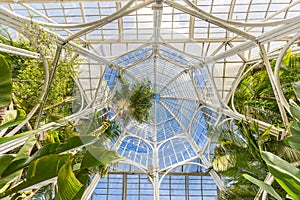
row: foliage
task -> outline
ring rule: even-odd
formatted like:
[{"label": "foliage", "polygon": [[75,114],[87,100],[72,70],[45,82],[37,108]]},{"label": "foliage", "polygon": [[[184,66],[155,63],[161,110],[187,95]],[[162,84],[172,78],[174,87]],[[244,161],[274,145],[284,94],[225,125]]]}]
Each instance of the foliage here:
[{"label": "foliage", "polygon": [[[263,64],[261,64],[250,71],[244,78],[239,85],[235,94],[234,104],[236,108],[240,113],[244,114],[249,117],[261,120],[275,125],[276,124],[281,125],[282,121],[279,110],[269,78],[266,70]],[[282,63],[280,70],[280,81],[283,92],[286,99],[295,99],[295,95],[293,91],[293,83],[300,80],[300,67],[299,69],[300,61],[300,54],[293,54],[289,50],[284,57]],[[273,60],[270,62],[273,69],[277,60]]]},{"label": "foliage", "polygon": [[247,174],[243,174],[244,177],[253,183],[264,189],[266,191],[278,200],[281,200],[282,198],[280,196],[271,186],[264,182],[260,180],[256,179],[251,176]]},{"label": "foliage", "polygon": [[262,152],[262,156],[266,162],[269,170],[276,180],[287,193],[296,200],[300,199],[299,193],[300,189],[300,183],[299,174],[300,170],[294,166],[275,155],[271,153],[267,152]]},{"label": "foliage", "polygon": [[[25,126],[14,136],[0,138],[0,145],[4,146],[23,139],[28,138],[27,142],[18,150],[13,150],[18,154],[6,154],[0,155],[0,198],[11,196],[12,199],[17,199],[31,195],[40,188],[45,189],[40,194],[47,194],[51,196],[53,188],[47,186],[57,180],[57,185],[58,191],[55,195],[55,199],[80,199],[88,184],[89,173],[99,172],[103,176],[107,173],[109,164],[120,159],[115,151],[108,150],[99,144],[101,141],[99,137],[91,136],[84,136],[80,137],[74,132],[75,126],[71,122],[66,125],[55,130],[48,130],[46,133],[46,140],[42,142],[42,148],[36,148],[35,144],[40,143],[34,135],[42,130],[27,131]],[[42,88],[45,83],[46,73],[54,72],[53,61],[51,60],[54,56],[56,48],[56,38],[46,32],[37,24],[33,24],[25,28],[24,33],[29,40],[20,39],[14,42],[9,36],[5,37],[0,34],[0,42],[32,51],[41,52],[47,57],[49,66],[49,72],[41,59],[35,59],[27,58],[7,53],[3,54],[10,65],[13,79],[13,92],[14,96],[13,100],[14,106],[23,110],[17,110],[9,111],[4,117],[4,121],[0,126],[0,130],[15,126],[25,119],[27,113],[38,103],[45,104],[42,108],[42,124],[57,120],[71,113],[71,104],[65,103],[71,99],[74,86],[73,76],[76,76],[76,71],[78,67],[79,61],[73,54],[72,48],[64,48],[55,73],[54,80],[50,85],[47,101],[39,102],[39,98]],[[105,134],[100,135],[111,139],[116,137],[120,133],[115,123],[112,123],[104,129]],[[30,130],[31,125],[35,120],[39,123],[38,117],[34,116],[27,126]],[[11,73],[7,70],[0,74],[1,78]],[[11,90],[8,85],[3,89],[10,89],[9,94],[11,97]],[[88,149],[98,152],[92,154]],[[35,194],[33,198],[38,198],[39,194]],[[0,89],[0,96],[5,93]]]},{"label": "foliage", "polygon": [[[262,133],[255,124],[248,124],[242,121],[237,123],[237,131],[226,130],[222,130],[220,137],[218,140],[220,144],[216,146],[214,152],[213,167],[218,173],[224,177],[228,186],[228,190],[221,192],[221,196],[220,199],[254,199],[260,186],[265,185],[262,183],[268,171],[271,171],[270,165],[261,154],[262,151],[269,151],[281,156],[291,162],[299,161],[300,156],[300,152],[293,149],[281,141],[276,141],[276,139],[268,134],[268,130]],[[285,196],[287,192],[283,187],[282,189],[280,180],[277,179],[273,184],[273,190],[277,192],[274,198],[280,196]],[[268,186],[264,186],[267,191],[271,191]],[[247,181],[244,177],[246,176],[248,180],[251,179],[252,183]],[[283,177],[282,173],[279,177]]]},{"label": "foliage", "polygon": [[[39,96],[45,80],[45,70],[41,59],[37,59],[22,57],[14,54],[4,53],[6,59],[10,65],[13,79],[13,90],[15,97],[15,104],[17,105],[27,113],[39,102]],[[58,63],[53,82],[50,87],[49,94],[43,112],[44,124],[59,116],[59,118],[69,115],[71,112],[71,103],[65,103],[72,95],[74,86],[74,82],[72,77],[76,75],[80,60],[74,56],[71,48],[67,47],[63,51]],[[36,24],[32,24],[31,26],[26,26],[24,33],[30,40],[26,40],[22,38],[16,41],[12,40],[9,35],[2,31],[2,37],[0,37],[0,41],[5,44],[21,48],[35,52],[43,51],[44,55],[50,58],[54,57],[56,49],[56,37],[44,31],[40,25]],[[49,68],[50,68],[49,74],[53,68],[53,63],[52,59],[48,59]],[[37,48],[32,44],[38,44]]]},{"label": "foliage", "polygon": [[144,80],[135,84],[130,84],[126,78],[122,77],[121,76],[120,80],[121,88],[117,91],[113,101],[117,105],[118,109],[117,113],[121,115],[121,117],[127,120],[131,118],[135,120],[140,123],[149,121],[150,111],[151,111],[152,101],[154,93],[151,88],[151,82],[147,80]]},{"label": "foliage", "polygon": [[0,123],[0,130],[2,130],[9,127],[12,127],[20,123],[26,118],[26,114],[24,110],[8,110],[3,118],[2,123]]},{"label": "foliage", "polygon": [[[300,177],[299,179],[300,170],[296,167],[281,158],[270,152],[262,151],[262,157],[266,163],[268,167],[268,169],[275,179],[279,184],[288,194],[291,197],[295,200],[300,200],[299,194],[300,188]],[[298,123],[300,118],[300,108],[292,99],[290,100],[291,106],[291,112],[295,120],[298,120],[292,122],[290,128],[292,135],[286,138],[285,142],[292,147],[297,151],[300,152],[299,139],[300,134],[299,127]],[[250,181],[255,184],[260,186],[266,191],[277,199],[281,199],[280,196],[271,186],[262,184],[256,179],[246,174],[244,176]],[[298,87],[300,83],[299,82],[295,84],[295,94],[298,98],[300,94],[300,88]]]},{"label": "foliage", "polygon": [[80,134],[81,135],[89,135],[98,136],[100,141],[101,140],[104,144],[104,141],[109,140],[114,140],[119,136],[121,132],[120,128],[118,124],[115,120],[111,121],[107,119],[107,114],[105,115],[101,114],[103,111],[106,112],[106,110],[102,110],[102,112],[98,111],[94,111],[96,112],[88,118],[90,119],[81,119],[78,123],[77,121],[76,129]]},{"label": "foliage", "polygon": [[[5,166],[2,166],[0,173],[1,179],[4,179],[14,174],[20,170],[26,169],[26,177],[23,182],[1,193],[0,194],[0,198],[21,191],[39,187],[49,184],[53,178],[58,177],[58,189],[60,198],[69,200],[75,198],[75,195],[80,191],[82,187],[86,187],[86,181],[82,182],[75,176],[81,174],[90,168],[94,169],[98,166],[102,167],[107,165],[120,159],[115,151],[113,151],[94,146],[88,147],[97,141],[97,137],[89,136],[77,137],[79,136],[70,138],[64,143],[59,143],[59,142],[47,145],[38,150],[35,154],[29,157],[29,155],[18,156],[19,154],[21,155],[24,150],[20,151],[16,158],[12,159],[7,155],[0,156],[0,159],[6,159]],[[74,174],[73,169],[74,164],[73,160],[74,156],[67,152],[80,153],[76,150],[84,146],[90,148],[94,151],[86,151],[83,155],[83,159],[80,168],[76,169]],[[23,147],[28,149],[30,147]]]},{"label": "foliage", "polygon": [[258,191],[258,187],[250,183],[242,177],[242,174],[247,173],[261,180],[264,178],[267,172],[267,168],[260,155],[260,149],[266,148],[264,143],[270,139],[267,133],[260,133],[256,124],[248,124],[243,121],[236,122],[235,130],[226,129],[218,130],[212,130],[209,134],[210,137],[218,140],[219,144],[215,147],[213,161],[212,160],[213,169],[223,176],[229,186],[228,192],[221,195],[225,199],[229,197],[236,199],[243,197],[243,199],[253,199]]},{"label": "foliage", "polygon": [[[227,152],[219,155],[219,160],[224,162],[219,164],[224,168],[224,172],[220,172],[222,175],[229,176],[230,184],[230,189],[222,194],[224,199],[233,198],[245,198],[242,193],[248,191],[253,191],[254,186],[256,192],[252,195],[256,195],[258,186],[262,187],[267,191],[273,195],[273,198],[280,198],[277,196],[285,196],[287,192],[292,196],[283,183],[287,173],[278,168],[279,159],[276,165],[270,164],[266,158],[264,151],[272,152],[274,156],[276,155],[284,159],[289,162],[299,161],[300,157],[299,146],[299,138],[295,133],[284,141],[278,141],[266,133],[261,134],[257,130],[251,133],[253,140],[249,140],[259,148],[248,148],[256,151],[249,154],[245,153],[244,158],[249,156],[258,159],[261,164],[260,168],[265,172],[260,174],[245,165],[244,175],[250,182],[241,181],[242,185],[240,183],[241,174],[239,170],[235,173],[235,169],[238,165],[236,156],[243,154],[237,151],[231,154]],[[246,117],[258,119],[280,127],[282,124],[282,120],[266,69],[263,65],[259,65],[251,70],[244,78],[238,86],[234,101],[235,107],[239,112],[246,115]],[[280,70],[280,81],[285,98],[291,99],[291,112],[296,116],[297,104],[292,102],[298,101],[296,97],[299,96],[293,90],[293,83],[300,80],[299,72],[300,54],[293,55],[289,50],[283,60]],[[268,171],[272,173],[275,178],[275,182],[270,186],[266,186],[263,181]],[[298,132],[300,127],[298,121],[291,123],[290,129],[292,133]],[[240,137],[246,141],[244,131],[239,128]],[[277,60],[272,60],[270,65],[273,69]],[[273,173],[280,174],[281,179],[275,176]],[[232,142],[236,142],[236,140],[228,139]],[[291,115],[288,120],[292,120]],[[289,180],[294,180],[291,176]],[[227,173],[231,170],[232,174]],[[231,161],[229,164],[228,157]],[[240,184],[235,184],[237,181]],[[245,147],[248,147],[248,143]],[[249,163],[247,160],[245,163]],[[244,151],[247,152],[246,148]]]},{"label": "foliage", "polygon": [[1,54],[0,57],[0,95],[1,93],[0,100],[0,108],[7,105],[11,102],[12,94],[11,96],[12,90],[12,83],[10,73],[10,69],[5,59]]},{"label": "foliage", "polygon": [[153,95],[153,91],[151,89],[151,82],[146,80],[140,83],[138,83],[135,87],[135,88],[130,97],[130,107],[132,107],[132,112],[131,114],[133,119],[140,123],[149,121],[150,111],[152,104]]}]

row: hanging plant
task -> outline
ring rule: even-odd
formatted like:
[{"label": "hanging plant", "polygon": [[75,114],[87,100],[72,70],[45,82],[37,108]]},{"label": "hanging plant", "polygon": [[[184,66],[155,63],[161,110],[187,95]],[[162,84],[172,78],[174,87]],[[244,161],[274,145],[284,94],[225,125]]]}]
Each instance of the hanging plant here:
[{"label": "hanging plant", "polygon": [[121,77],[120,82],[121,86],[119,90],[117,91],[113,101],[117,108],[116,115],[120,115],[123,119],[127,120],[131,118],[135,120],[140,123],[147,122],[149,121],[152,102],[153,97],[154,93],[151,88],[151,82],[148,80],[144,80],[135,84],[130,84],[127,78]]}]

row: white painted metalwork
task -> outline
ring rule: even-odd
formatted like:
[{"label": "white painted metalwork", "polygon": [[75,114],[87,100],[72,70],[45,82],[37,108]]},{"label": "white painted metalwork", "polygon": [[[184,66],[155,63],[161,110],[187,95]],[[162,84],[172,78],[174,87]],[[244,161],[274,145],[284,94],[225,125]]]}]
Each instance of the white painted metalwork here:
[{"label": "white painted metalwork", "polygon": [[[51,0],[39,1],[24,0],[20,1],[5,0],[0,3],[0,22],[15,38],[22,34],[24,25],[37,22],[44,26],[45,31],[56,35],[59,48],[69,45],[83,58],[81,73],[76,81],[80,92],[82,106],[79,111],[66,119],[74,121],[87,116],[96,109],[111,108],[115,113],[117,109],[111,100],[121,86],[119,75],[126,77],[131,84],[147,79],[152,83],[152,88],[156,94],[153,103],[150,122],[139,124],[133,121],[122,125],[122,134],[112,146],[122,156],[127,158],[124,162],[137,168],[148,175],[150,181],[153,185],[154,199],[159,200],[159,187],[165,175],[180,166],[191,163],[194,159],[200,159],[198,165],[207,168],[211,166],[212,141],[206,135],[209,126],[222,125],[228,120],[241,119],[257,122],[261,130],[269,129],[270,124],[254,119],[248,119],[236,111],[233,102],[234,94],[239,83],[247,72],[247,64],[265,63],[281,113],[284,123],[288,126],[286,115],[289,107],[282,94],[278,73],[283,54],[291,47],[300,52],[295,43],[299,41],[300,22],[300,0],[285,0],[273,2],[262,0],[258,2],[249,0],[214,1],[182,0],[110,1],[55,1]],[[38,52],[30,52],[0,43],[0,51],[44,60],[44,64],[47,69],[47,59]],[[23,145],[27,136],[13,141],[9,147],[0,145],[1,154]],[[286,130],[272,126],[270,133],[280,138],[286,134]],[[225,188],[219,176],[211,169],[210,174],[220,189],[224,190]],[[62,118],[61,123],[50,123],[43,126],[41,130],[55,129],[64,123]],[[279,57],[274,72],[270,68],[269,58]],[[14,135],[25,122],[6,135]],[[47,74],[44,81],[47,87],[49,78]],[[35,112],[39,105],[29,114],[29,118]],[[117,117],[120,123],[123,121]]]}]

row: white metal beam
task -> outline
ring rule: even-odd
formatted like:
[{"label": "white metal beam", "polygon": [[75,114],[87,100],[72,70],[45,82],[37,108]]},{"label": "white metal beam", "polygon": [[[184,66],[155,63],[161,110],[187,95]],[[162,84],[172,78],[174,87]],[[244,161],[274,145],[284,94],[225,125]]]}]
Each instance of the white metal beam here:
[{"label": "white metal beam", "polygon": [[246,32],[236,28],[226,23],[219,20],[219,18],[213,16],[207,13],[203,12],[195,11],[195,10],[182,5],[173,1],[169,0],[164,0],[164,2],[170,6],[182,11],[186,13],[196,17],[205,21],[213,24],[217,26],[225,29],[229,31],[237,34],[252,41],[256,40],[255,39],[255,36],[252,35]]},{"label": "white metal beam", "polygon": [[15,47],[1,43],[0,44],[0,52],[3,52],[10,53],[22,56],[33,58],[40,58],[40,54],[33,52],[23,49]]}]

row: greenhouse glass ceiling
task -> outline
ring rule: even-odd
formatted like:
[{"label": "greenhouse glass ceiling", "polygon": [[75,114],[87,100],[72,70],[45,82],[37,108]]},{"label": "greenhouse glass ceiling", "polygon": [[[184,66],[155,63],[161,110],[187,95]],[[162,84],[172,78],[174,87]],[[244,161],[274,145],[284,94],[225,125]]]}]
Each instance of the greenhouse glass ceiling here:
[{"label": "greenhouse glass ceiling", "polygon": [[[82,105],[77,114],[70,116],[69,120],[75,120],[87,115],[97,109],[102,112],[107,108],[112,108],[112,112],[116,112],[115,107],[111,100],[117,89],[121,87],[119,76],[124,76],[131,84],[148,79],[155,94],[152,103],[150,122],[140,124],[132,120],[127,124],[118,118],[123,134],[110,146],[125,158],[114,170],[123,172],[138,171],[147,175],[153,187],[153,197],[158,200],[160,191],[159,186],[163,184],[168,173],[176,173],[181,165],[181,172],[205,171],[211,167],[211,156],[215,143],[207,137],[208,127],[223,126],[226,121],[246,118],[230,106],[230,100],[245,71],[246,65],[250,64],[257,65],[283,53],[290,47],[295,52],[300,51],[296,42],[299,38],[300,24],[300,0],[233,0],[229,1],[205,0],[143,0],[97,1],[93,0],[71,1],[47,0],[41,1],[19,0],[5,0],[0,2],[0,22],[14,38],[19,37],[25,25],[36,22],[44,26],[46,30],[57,36],[58,46],[71,46],[83,59],[77,84],[79,88]],[[281,110],[288,104],[283,98],[278,76],[270,71],[269,76],[278,102],[282,102]],[[41,57],[38,53],[1,45],[0,50],[30,57]],[[209,174],[220,190],[224,189],[224,185],[215,171],[209,169]],[[270,127],[265,122],[257,121],[261,128]],[[274,135],[278,134],[278,130],[274,127],[271,131]]]}]

